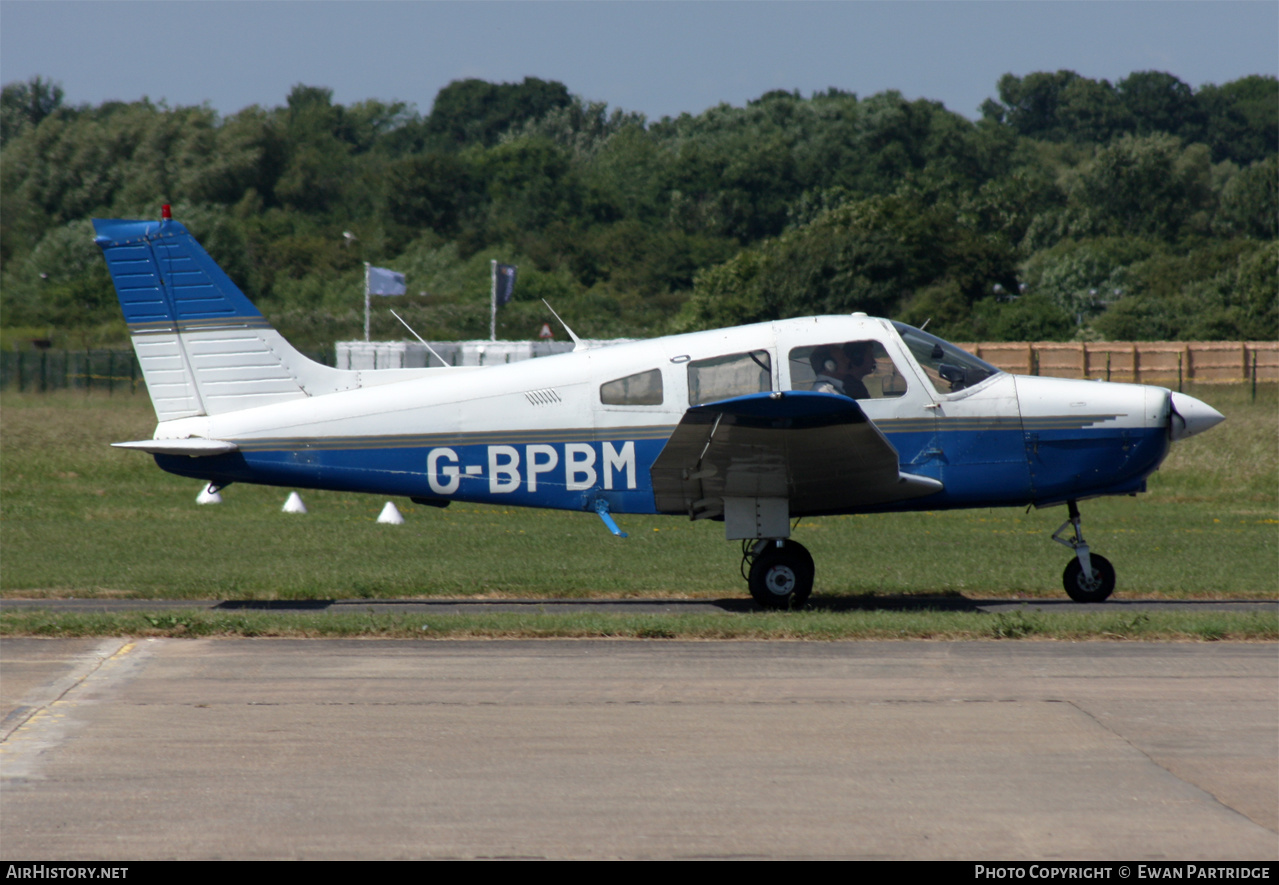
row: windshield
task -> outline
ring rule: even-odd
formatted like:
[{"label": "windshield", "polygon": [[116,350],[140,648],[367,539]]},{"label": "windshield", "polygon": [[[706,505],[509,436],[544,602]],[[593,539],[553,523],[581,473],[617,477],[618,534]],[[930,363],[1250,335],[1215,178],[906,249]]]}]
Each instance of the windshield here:
[{"label": "windshield", "polygon": [[893,324],[937,391],[941,393],[953,393],[972,387],[1000,372],[998,368],[937,337],[900,322],[893,322]]}]

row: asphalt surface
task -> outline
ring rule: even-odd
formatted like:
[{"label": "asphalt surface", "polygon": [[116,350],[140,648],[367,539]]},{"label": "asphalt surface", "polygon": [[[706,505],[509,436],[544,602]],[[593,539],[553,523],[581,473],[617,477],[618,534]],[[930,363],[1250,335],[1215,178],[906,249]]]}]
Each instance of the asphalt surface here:
[{"label": "asphalt surface", "polygon": [[199,640],[5,640],[0,646],[0,843],[8,859],[125,861],[155,858],[823,858],[1217,860],[1279,860],[1279,654],[1272,643],[838,642]]}]

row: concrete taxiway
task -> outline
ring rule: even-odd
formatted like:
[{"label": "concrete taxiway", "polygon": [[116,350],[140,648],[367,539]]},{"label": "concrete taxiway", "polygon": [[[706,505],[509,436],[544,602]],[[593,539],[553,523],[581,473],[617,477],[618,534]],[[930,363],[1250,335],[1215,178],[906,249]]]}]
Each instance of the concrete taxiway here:
[{"label": "concrete taxiway", "polygon": [[988,642],[705,643],[664,641],[489,641],[59,640],[7,639],[0,646],[0,844],[6,857],[31,859],[540,857],[555,858],[772,857],[1043,859],[1279,860],[1279,655],[1274,644]]}]

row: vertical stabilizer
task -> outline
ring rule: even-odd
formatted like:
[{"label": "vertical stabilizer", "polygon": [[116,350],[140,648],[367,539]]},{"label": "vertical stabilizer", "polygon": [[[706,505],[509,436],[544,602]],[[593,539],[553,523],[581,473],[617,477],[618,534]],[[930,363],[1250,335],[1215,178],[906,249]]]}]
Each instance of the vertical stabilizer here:
[{"label": "vertical stabilizer", "polygon": [[314,363],[287,343],[180,223],[166,218],[161,221],[95,220],[96,242],[103,250],[157,416],[161,422],[184,417],[220,414],[359,386],[359,376]]}]

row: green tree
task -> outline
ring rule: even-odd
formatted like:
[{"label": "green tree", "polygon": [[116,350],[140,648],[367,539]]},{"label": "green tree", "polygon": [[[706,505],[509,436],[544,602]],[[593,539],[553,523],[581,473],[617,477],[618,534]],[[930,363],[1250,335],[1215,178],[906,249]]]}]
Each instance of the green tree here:
[{"label": "green tree", "polygon": [[666,226],[670,203],[667,156],[653,136],[638,125],[629,125],[613,134],[592,154],[588,163],[580,164],[580,174],[595,216],[602,220],[637,219],[659,226]]},{"label": "green tree", "polygon": [[1205,136],[1200,138],[1213,146],[1215,160],[1230,159],[1241,165],[1247,165],[1279,152],[1279,79],[1273,76],[1252,75],[1225,84],[1218,88],[1208,87],[1201,91],[1201,96],[1208,108]]},{"label": "green tree", "polygon": [[1030,293],[1005,302],[993,297],[984,299],[973,306],[973,338],[996,341],[1068,341],[1076,331],[1075,319],[1060,306],[1044,294]]},{"label": "green tree", "polygon": [[1080,78],[1076,71],[1060,70],[1056,72],[1036,72],[1021,78],[1010,73],[1002,76],[997,83],[999,102],[988,100],[982,106],[983,117],[1012,127],[1019,135],[1056,141],[1067,140],[1071,135],[1063,128],[1059,115],[1066,89]]},{"label": "green tree", "polygon": [[478,194],[475,179],[468,164],[453,154],[430,153],[402,158],[390,164],[385,173],[386,208],[388,217],[396,223],[417,228],[428,228],[444,236],[456,234],[464,209],[473,203]]},{"label": "green tree", "polygon": [[1203,129],[1203,114],[1196,96],[1190,86],[1169,73],[1154,71],[1134,72],[1118,82],[1116,91],[1132,121],[1134,135],[1165,133],[1193,138]]},{"label": "green tree", "polygon": [[1064,141],[1105,143],[1121,134],[1132,131],[1136,127],[1135,112],[1132,106],[1126,103],[1121,89],[1117,91],[1107,80],[1095,81],[1082,76],[1068,83],[1062,90],[1056,120],[1058,130]]},{"label": "green tree", "polygon": [[699,274],[679,322],[686,328],[702,328],[795,316],[861,310],[875,315],[914,314],[939,310],[935,321],[945,325],[964,321],[972,303],[988,294],[996,282],[1009,289],[1016,287],[1012,250],[999,239],[982,236],[961,223],[950,206],[924,204],[917,194],[905,193],[884,197],[872,197],[834,209],[812,223],[745,251],[724,264]]},{"label": "green tree", "polygon": [[1136,340],[1265,339],[1279,336],[1279,313],[1275,304],[1279,299],[1279,243],[1240,239],[1204,243],[1198,248],[1182,252],[1158,252],[1124,269],[1125,289],[1124,296],[1096,319],[1093,326],[1108,338]]},{"label": "green tree", "polygon": [[517,240],[543,230],[556,223],[569,224],[580,207],[581,195],[579,183],[572,174],[569,157],[563,149],[546,140],[529,139],[496,146],[483,154],[478,168],[489,196],[488,226],[495,237]]},{"label": "green tree", "polygon": [[607,104],[602,102],[586,102],[576,97],[569,104],[553,106],[540,116],[527,120],[506,130],[500,137],[503,142],[531,138],[538,138],[552,141],[569,152],[576,161],[588,161],[606,147],[614,136],[625,130],[643,131],[646,121],[643,114],[614,109],[610,114]]},{"label": "green tree", "polygon": [[1130,268],[1160,253],[1162,247],[1154,241],[1132,237],[1111,237],[1064,241],[1050,249],[1040,251],[1030,258],[1024,266],[1023,277],[1030,293],[1048,299],[1073,320],[1090,318],[1105,310],[1105,303],[1133,294],[1135,285]]},{"label": "green tree", "polygon": [[1279,236],[1279,155],[1272,156],[1256,163],[1232,177],[1223,190],[1217,218],[1219,228],[1230,233],[1263,239],[1274,239]]},{"label": "green tree", "polygon": [[1176,136],[1157,134],[1143,137],[1126,136],[1099,150],[1093,160],[1082,169],[1070,196],[1073,214],[1070,230],[1075,236],[1087,236],[1127,234],[1153,236],[1172,241],[1184,232],[1205,228],[1212,205],[1210,158],[1207,148],[1200,144],[1183,148]]},{"label": "green tree", "polygon": [[47,80],[38,75],[25,82],[6,83],[0,91],[0,147],[30,127],[36,127],[46,118],[62,107],[64,94],[61,84]]},{"label": "green tree", "polygon": [[286,162],[286,150],[279,128],[274,125],[265,111],[254,105],[225,120],[218,126],[202,131],[191,142],[188,149],[198,161],[183,163],[178,185],[179,194],[197,203],[215,203],[229,206],[240,202],[250,191],[259,195],[271,195]]},{"label": "green tree", "polygon": [[436,139],[442,149],[455,149],[470,145],[493,146],[503,133],[528,121],[544,117],[554,109],[573,105],[573,98],[562,83],[526,77],[520,84],[492,83],[477,79],[454,80],[438,92],[425,127],[426,137]]}]

